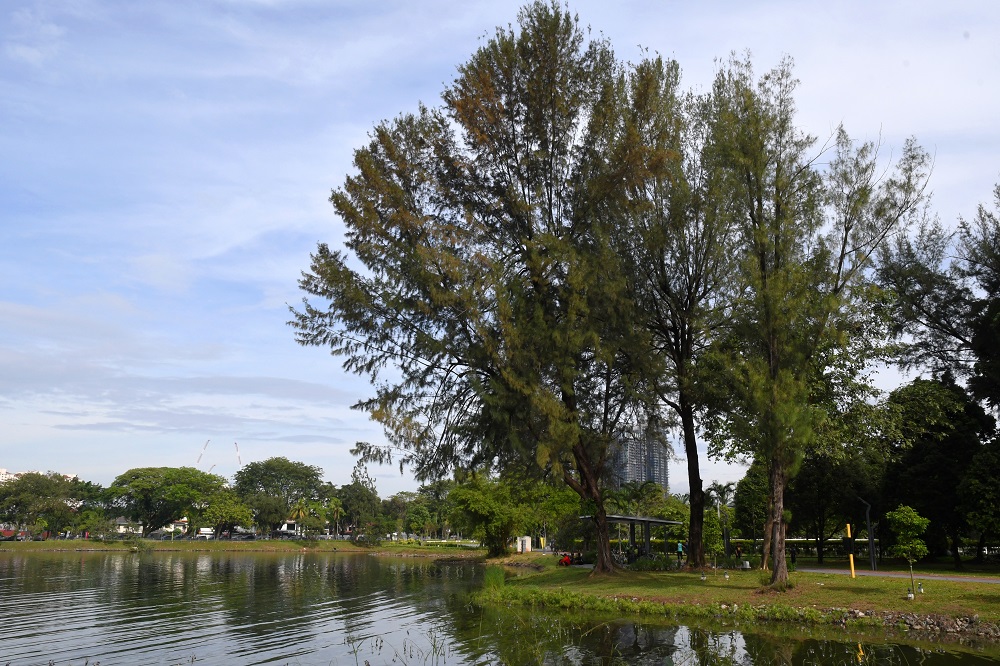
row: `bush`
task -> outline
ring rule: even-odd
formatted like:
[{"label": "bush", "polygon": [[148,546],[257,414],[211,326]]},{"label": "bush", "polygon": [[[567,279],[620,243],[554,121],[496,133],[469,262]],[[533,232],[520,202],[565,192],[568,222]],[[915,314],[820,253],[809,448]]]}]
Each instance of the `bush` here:
[{"label": "bush", "polygon": [[644,556],[637,559],[628,566],[629,569],[636,571],[668,571],[674,568],[673,564],[675,560],[666,556],[661,554],[649,556]]}]

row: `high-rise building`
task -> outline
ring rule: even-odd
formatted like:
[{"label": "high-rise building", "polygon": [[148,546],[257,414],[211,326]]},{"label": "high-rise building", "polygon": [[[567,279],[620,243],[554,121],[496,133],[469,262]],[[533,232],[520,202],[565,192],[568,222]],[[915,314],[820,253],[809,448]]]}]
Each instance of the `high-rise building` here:
[{"label": "high-rise building", "polygon": [[618,488],[627,483],[652,481],[660,485],[666,493],[669,488],[668,467],[670,452],[662,441],[649,438],[621,438],[613,447],[611,466],[611,486]]}]

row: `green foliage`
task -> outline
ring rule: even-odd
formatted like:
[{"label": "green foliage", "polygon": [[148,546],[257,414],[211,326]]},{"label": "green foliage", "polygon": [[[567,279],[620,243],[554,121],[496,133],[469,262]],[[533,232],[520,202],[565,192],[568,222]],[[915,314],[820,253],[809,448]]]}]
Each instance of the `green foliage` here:
[{"label": "green foliage", "polygon": [[249,526],[254,522],[251,510],[240,498],[234,490],[227,488],[223,488],[208,498],[206,502],[207,506],[200,512],[200,518],[205,524],[213,527],[217,535],[226,530],[231,530],[237,526]]},{"label": "green foliage", "polygon": [[293,505],[300,500],[319,500],[325,493],[321,468],[300,462],[291,461],[284,457],[273,457],[266,460],[251,462],[241,468],[234,476],[234,490],[252,510],[255,524],[268,531],[276,529],[288,518]]},{"label": "green foliage", "polygon": [[425,526],[425,534],[445,537],[445,531],[448,526],[448,522],[451,509],[448,499],[451,489],[456,485],[454,480],[448,479],[440,479],[433,482],[420,486],[417,491],[419,500],[426,506],[431,518],[431,522]]},{"label": "green foliage", "polygon": [[608,503],[611,508],[621,514],[639,516],[654,515],[657,510],[663,506],[664,496],[664,489],[655,482],[651,481],[640,482],[636,481],[631,481],[624,484],[616,491],[608,493]]},{"label": "green foliage", "polygon": [[892,442],[891,448],[894,458],[886,471],[886,484],[892,504],[907,504],[932,522],[926,539],[933,553],[942,554],[949,548],[955,552],[957,565],[957,549],[968,526],[960,491],[963,479],[972,469],[972,462],[996,429],[994,420],[947,376],[939,380],[917,379],[893,392],[889,401],[897,413],[899,440]]},{"label": "green foliage", "polygon": [[676,495],[671,495],[664,498],[664,504],[654,513],[654,517],[661,518],[666,520],[679,521],[682,525],[667,528],[668,537],[675,540],[685,540],[689,532],[689,528],[690,510],[688,505],[683,502]]},{"label": "green foliage", "polygon": [[626,292],[622,257],[609,236],[627,221],[623,179],[642,187],[645,173],[635,161],[617,159],[638,136],[626,130],[638,90],[625,84],[629,74],[604,41],[589,41],[575,19],[560,5],[535,2],[520,12],[517,28],[499,29],[458,71],[457,79],[443,92],[441,109],[423,109],[374,128],[371,143],[355,152],[356,171],[330,198],[347,231],[347,253],[320,244],[299,286],[311,297],[292,319],[299,343],[326,347],[344,359],[344,368],[369,376],[377,394],[357,404],[385,427],[387,446],[359,443],[355,450],[367,461],[388,462],[398,451],[420,480],[434,479],[451,469],[517,468],[561,477],[580,497],[595,501],[600,547],[599,569],[611,567],[601,490],[610,445],[620,433],[637,430],[658,407],[646,378],[650,357],[648,341]]},{"label": "green foliage", "polygon": [[0,521],[27,528],[33,534],[40,535],[45,532],[57,533],[71,527],[75,521],[74,511],[71,505],[76,505],[77,485],[59,474],[51,472],[47,474],[28,472],[13,480],[0,484]]},{"label": "green foliage", "polygon": [[958,494],[969,525],[976,530],[994,537],[1000,536],[1000,437],[994,436],[974,457],[958,488]]},{"label": "green foliage", "polygon": [[[856,144],[838,127],[824,172],[817,168],[813,139],[795,125],[794,91],[797,85],[788,60],[758,79],[749,60],[732,59],[718,74],[713,87],[711,137],[708,150],[725,164],[721,184],[734,208],[739,268],[734,277],[742,296],[733,303],[731,329],[717,347],[719,421],[713,425],[715,441],[732,455],[751,455],[767,464],[770,483],[769,520],[779,526],[784,519],[784,491],[809,449],[822,443],[822,427],[838,405],[865,398],[851,377],[864,367],[868,345],[862,343],[870,320],[868,273],[872,254],[888,237],[920,212],[930,159],[912,140],[905,145],[890,177],[881,177],[887,167],[878,165],[876,144]],[[778,529],[773,572],[775,584],[788,578],[781,542],[785,530]]]},{"label": "green foliage", "polygon": [[251,510],[254,524],[263,532],[268,533],[277,529],[288,519],[289,508],[281,497],[271,495],[264,493],[259,493],[247,496],[240,495]]},{"label": "green foliage", "polygon": [[744,538],[755,540],[762,537],[766,519],[769,493],[769,487],[766,464],[755,459],[748,468],[744,476],[737,484],[734,496],[734,524],[736,528]]},{"label": "green foliage", "polygon": [[370,518],[354,526],[353,533],[353,540],[360,545],[369,546],[379,546],[387,536],[395,527],[395,522],[393,519],[379,515],[375,515]]},{"label": "green foliage", "polygon": [[913,508],[901,504],[897,509],[886,514],[886,519],[896,538],[896,542],[889,550],[891,555],[905,559],[911,565],[928,554],[928,549],[920,537],[926,530],[931,521],[920,516]]},{"label": "green foliage", "polygon": [[826,451],[815,450],[807,453],[798,474],[789,486],[787,504],[792,513],[790,528],[796,533],[812,538],[817,550],[818,563],[823,563],[826,541],[840,533],[862,505],[858,497],[871,497],[873,492],[871,474],[881,474],[871,468],[878,464],[868,459],[868,451],[850,447],[851,458],[841,457]]},{"label": "green foliage", "polygon": [[995,408],[1000,407],[1000,351],[996,342],[1000,337],[1000,261],[1000,184],[996,184],[993,193],[993,211],[983,205],[978,206],[976,217],[970,222],[962,221],[959,233],[959,244],[963,276],[973,281],[978,288],[975,299],[970,304],[971,333],[970,349],[975,356],[975,361],[969,387],[972,393]]},{"label": "green foliage", "polygon": [[452,490],[450,496],[453,506],[452,514],[454,523],[465,533],[481,541],[488,551],[488,556],[495,557],[507,554],[510,542],[522,530],[527,512],[523,506],[513,502],[510,485],[502,481],[489,480],[479,476],[474,476]]},{"label": "green foliage", "polygon": [[224,487],[225,481],[222,477],[205,473],[193,468],[185,467],[177,468],[161,467],[157,468],[134,468],[117,477],[108,489],[114,507],[125,516],[142,524],[144,535],[186,515],[197,507],[204,505],[210,497]]},{"label": "green foliage", "polygon": [[80,534],[92,535],[109,534],[113,533],[115,528],[114,521],[107,516],[106,512],[102,509],[87,508],[79,511],[76,517],[75,526],[76,531]]},{"label": "green foliage", "polygon": [[908,367],[928,367],[937,374],[946,373],[969,378],[969,388],[975,396],[995,407],[1000,405],[1000,355],[996,342],[1000,324],[1000,237],[1000,183],[993,190],[993,210],[981,204],[973,220],[961,220],[957,230],[951,230],[931,216],[911,234],[898,236],[893,244],[881,253],[878,273],[881,283],[893,292],[895,312],[893,333],[902,338],[903,364]]},{"label": "green foliage", "polygon": [[340,534],[340,522],[344,514],[343,506],[342,502],[339,498],[334,496],[327,499],[324,514],[325,519],[332,527],[331,534]]},{"label": "green foliage", "polygon": [[927,555],[928,550],[924,542],[920,537],[926,530],[931,521],[920,516],[915,510],[908,506],[900,505],[897,509],[886,514],[886,519],[896,538],[895,544],[889,549],[889,553],[894,556],[903,558],[909,563],[911,583],[910,589],[912,594],[916,589],[913,576],[913,563]]},{"label": "green foliage", "polygon": [[422,535],[426,535],[429,527],[432,527],[431,515],[426,505],[421,503],[413,503],[407,510],[405,521],[406,531],[410,533],[418,533]]},{"label": "green foliage", "polygon": [[724,551],[724,547],[722,525],[719,515],[715,507],[710,507],[705,510],[704,521],[704,529],[703,538],[705,551],[710,556],[718,557],[722,555]]},{"label": "green foliage", "polygon": [[504,587],[506,580],[506,575],[504,570],[501,566],[495,565],[491,565],[486,567],[484,575],[483,589],[487,591],[497,591]]},{"label": "green foliage", "polygon": [[380,509],[381,503],[374,484],[363,463],[360,460],[352,471],[352,482],[341,487],[337,492],[337,496],[341,503],[344,516],[356,539],[363,533],[369,542],[376,537],[374,527],[378,521],[378,533],[377,537],[380,541],[384,533],[394,531],[394,526],[387,530],[382,530]]},{"label": "green foliage", "polygon": [[[626,176],[628,220],[616,229],[619,253],[627,264],[628,290],[638,305],[637,312],[653,343],[656,374],[653,384],[658,395],[679,422],[690,487],[689,560],[693,566],[703,566],[702,523],[706,497],[702,491],[696,417],[705,409],[713,372],[706,360],[706,351],[728,323],[736,284],[731,278],[735,271],[733,207],[724,202],[725,189],[718,187],[725,164],[710,157],[707,144],[711,131],[710,96],[681,93],[679,64],[658,58],[638,63],[629,79],[631,106],[625,131],[638,139],[622,143],[620,161],[641,165],[642,177]],[[647,426],[645,436],[650,441],[669,445],[663,436],[666,427],[660,418],[653,418]]]},{"label": "green foliage", "polygon": [[628,565],[628,569],[632,571],[669,571],[676,568],[676,559],[672,557],[660,553],[655,555],[640,557]]}]

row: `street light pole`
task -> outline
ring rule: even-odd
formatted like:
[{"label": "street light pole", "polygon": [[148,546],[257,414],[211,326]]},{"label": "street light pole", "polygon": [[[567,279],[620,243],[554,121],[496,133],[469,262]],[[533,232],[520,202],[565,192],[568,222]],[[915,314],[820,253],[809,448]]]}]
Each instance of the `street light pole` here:
[{"label": "street light pole", "polygon": [[871,525],[870,514],[871,505],[867,502],[859,497],[857,498],[866,505],[866,519],[868,538],[868,546],[871,571],[877,571],[874,543],[874,538]]}]

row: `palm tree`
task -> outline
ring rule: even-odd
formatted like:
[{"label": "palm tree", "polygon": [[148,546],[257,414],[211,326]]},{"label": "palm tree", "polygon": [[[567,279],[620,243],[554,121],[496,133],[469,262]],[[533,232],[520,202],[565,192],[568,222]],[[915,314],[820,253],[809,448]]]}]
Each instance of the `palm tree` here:
[{"label": "palm tree", "polygon": [[339,537],[339,521],[343,515],[343,506],[341,500],[335,497],[330,497],[327,508],[327,514],[328,520],[334,524],[334,534]]},{"label": "palm tree", "polygon": [[731,507],[734,496],[735,488],[735,482],[730,482],[723,484],[716,481],[708,485],[707,492],[716,504],[717,507],[724,506]]},{"label": "palm tree", "polygon": [[[723,532],[723,541],[724,553],[728,558],[729,552],[728,523],[728,508],[731,507],[735,494],[735,482],[728,482],[724,484],[715,481],[708,486],[707,493],[716,505],[718,518]],[[726,521],[723,523],[721,507],[727,507],[726,517]]]},{"label": "palm tree", "polygon": [[633,515],[637,515],[659,495],[662,494],[661,487],[654,481],[648,480],[643,482],[635,481],[631,481],[623,485],[620,492],[629,512]]},{"label": "palm tree", "polygon": [[309,515],[309,510],[306,502],[304,498],[300,498],[297,502],[291,509],[289,519],[295,522],[297,534],[304,534],[304,528],[301,524],[301,521]]},{"label": "palm tree", "polygon": [[[630,481],[624,484],[616,491],[609,494],[607,500],[608,506],[626,515],[635,516],[643,515],[657,498],[662,498],[662,488],[654,481],[648,480],[643,482],[635,481]],[[621,522],[618,526],[619,552],[621,551]]]}]

